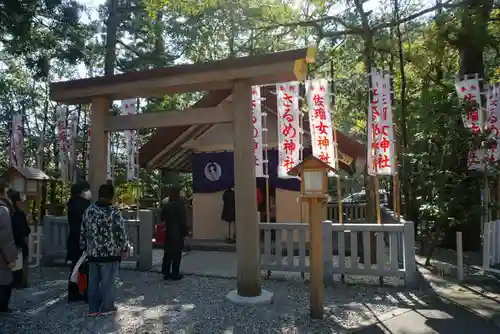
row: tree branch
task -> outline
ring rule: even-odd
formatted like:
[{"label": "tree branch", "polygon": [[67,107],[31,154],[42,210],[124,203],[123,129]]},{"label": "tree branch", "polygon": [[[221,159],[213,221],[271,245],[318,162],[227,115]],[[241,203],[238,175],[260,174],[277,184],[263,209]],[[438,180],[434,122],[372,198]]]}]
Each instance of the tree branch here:
[{"label": "tree branch", "polygon": [[[439,79],[432,76],[431,74],[427,73],[421,73],[422,76],[427,79],[431,81],[436,85],[441,87],[447,91],[453,92],[453,87],[442,83]],[[398,56],[397,51],[389,48],[383,48],[378,46],[374,46],[374,50],[379,52],[382,53],[390,54],[394,56]],[[414,59],[412,59],[411,55],[406,54],[406,56],[403,60],[405,64],[412,64],[417,67],[422,66],[422,65],[417,64]]]},{"label": "tree branch", "polygon": [[[322,18],[318,19],[287,23],[257,28],[256,29],[270,30],[285,27],[314,27],[326,37],[332,38],[333,37],[338,37],[346,35],[360,35],[364,33],[364,29],[358,26],[354,26],[347,23],[342,19],[337,16],[327,16]],[[400,24],[408,22],[439,9],[450,9],[460,7],[468,4],[467,0],[456,3],[452,3],[452,0],[450,1],[427,8],[403,18],[377,24],[371,27],[372,32],[382,29],[396,26]],[[346,28],[345,30],[329,32],[324,32],[320,24],[325,22],[334,22],[339,24]]]},{"label": "tree branch", "polygon": [[397,25],[411,21],[429,13],[436,11],[440,9],[450,9],[460,7],[469,4],[467,0],[456,3],[451,3],[451,0],[443,4],[438,4],[432,7],[425,9],[413,14],[398,20],[393,20],[389,22],[381,23],[376,25],[371,29],[376,30],[397,26]]},{"label": "tree branch", "polygon": [[[152,55],[147,53],[143,54],[138,51],[134,49],[129,45],[125,44],[122,40],[117,40],[117,44],[119,44],[132,53],[138,58],[142,60],[153,61],[157,59]],[[184,54],[185,50],[184,50],[179,54],[174,55],[170,56],[166,56],[168,57],[172,60],[174,60],[179,58]],[[166,55],[161,55],[164,56]]]},{"label": "tree branch", "polygon": [[118,45],[119,44],[129,51],[136,55],[139,58],[148,58],[144,55],[140,53],[136,50],[135,50],[131,47],[119,39],[117,41]]},{"label": "tree branch", "polygon": [[349,24],[341,18],[337,16],[326,16],[321,18],[301,21],[288,23],[279,23],[272,25],[262,27],[252,28],[258,30],[271,30],[286,27],[313,27],[317,29],[322,29],[320,23],[331,22],[337,23],[350,30],[353,29],[357,29],[357,27]]}]

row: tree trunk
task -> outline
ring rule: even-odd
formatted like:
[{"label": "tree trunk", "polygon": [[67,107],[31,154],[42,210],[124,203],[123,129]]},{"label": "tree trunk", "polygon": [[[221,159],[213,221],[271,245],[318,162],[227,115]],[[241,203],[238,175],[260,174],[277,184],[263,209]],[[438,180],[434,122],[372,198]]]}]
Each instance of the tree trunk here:
[{"label": "tree trunk", "polygon": [[156,15],[154,26],[155,43],[154,48],[154,56],[153,56],[155,63],[155,67],[161,67],[166,65],[163,60],[163,57],[165,53],[165,45],[163,35],[164,28],[162,20],[163,16],[163,12],[159,11]]},{"label": "tree trunk", "polygon": [[116,61],[116,53],[117,31],[119,22],[118,9],[118,0],[108,0],[108,17],[106,25],[107,32],[106,37],[105,67],[104,71],[106,75],[113,75]]},{"label": "tree trunk", "polygon": [[[405,153],[408,149],[408,142],[406,130],[406,83],[407,85],[404,58],[404,53],[401,28],[399,24],[395,26],[396,31],[401,80],[401,91],[400,100],[401,116],[400,120],[401,129],[401,133],[400,158],[399,160],[402,166],[400,176],[400,181],[402,186],[404,202],[403,209],[404,217],[408,219],[409,208],[408,207],[411,201],[410,195],[411,193],[411,185],[409,181],[407,166],[406,162]],[[394,12],[395,19],[398,23],[400,18],[399,0],[394,0]]]},{"label": "tree trunk", "polygon": [[484,78],[484,67],[483,54],[487,43],[488,29],[488,24],[493,6],[493,0],[469,0],[469,4],[463,11],[461,19],[461,29],[458,35],[459,39],[456,43],[458,47],[460,55],[460,76],[478,73],[480,77]]},{"label": "tree trunk", "polygon": [[[374,53],[373,32],[369,24],[368,13],[364,11],[361,0],[354,0],[356,9],[361,18],[363,30],[363,37],[364,51],[363,51],[365,70],[369,81],[370,80],[368,76],[371,72],[371,69],[374,64]],[[377,222],[377,210],[376,206],[380,204],[376,202],[376,195],[377,181],[376,176],[368,175],[368,164],[373,162],[367,160],[364,176],[367,207],[366,213],[368,217],[366,217],[369,222]],[[376,238],[374,233],[370,233],[370,246],[371,262],[372,264],[376,263]],[[367,108],[366,120],[370,116]],[[371,149],[369,146],[367,149]]]},{"label": "tree trunk", "polygon": [[[373,64],[373,54],[374,50],[373,45],[373,33],[369,24],[368,14],[364,11],[361,0],[355,0],[354,2],[357,10],[361,18],[363,30],[363,37],[364,49],[363,54],[366,74],[369,75]],[[376,188],[376,177],[368,175],[368,164],[373,163],[370,161],[366,161],[365,176],[365,182],[367,206],[367,220],[374,223],[377,219],[375,188]],[[367,120],[369,116],[368,109],[367,110]]]},{"label": "tree trunk", "polygon": [[[478,74],[480,78],[484,78],[485,73],[483,56],[487,42],[488,30],[488,24],[493,6],[493,0],[469,0],[468,6],[464,8],[461,18],[461,28],[458,34],[458,39],[455,44],[459,50],[460,60],[460,71],[459,75],[462,76]],[[481,241],[481,227],[477,222],[481,217],[467,217],[464,228],[468,233],[464,234],[468,237],[464,241],[464,248],[469,249],[480,249]],[[469,200],[469,205],[480,205],[481,178],[476,178],[474,184],[470,184],[466,182],[462,185],[464,189],[464,194]],[[467,158],[464,158],[461,168],[466,172],[467,170]]]}]

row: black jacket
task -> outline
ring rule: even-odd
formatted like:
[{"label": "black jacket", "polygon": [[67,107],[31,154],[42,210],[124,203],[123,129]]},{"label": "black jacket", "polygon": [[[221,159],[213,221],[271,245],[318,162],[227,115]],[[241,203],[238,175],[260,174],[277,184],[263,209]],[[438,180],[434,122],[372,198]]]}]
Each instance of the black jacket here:
[{"label": "black jacket", "polygon": [[31,232],[27,219],[26,214],[21,210],[15,210],[11,217],[12,230],[16,247],[21,248],[24,257],[28,256],[29,249],[28,245],[25,240]]},{"label": "black jacket", "polygon": [[67,241],[67,253],[66,260],[68,261],[77,262],[81,255],[80,245],[79,247],[80,239],[80,234],[82,219],[83,214],[90,204],[90,201],[85,199],[78,195],[70,198],[67,204],[67,217],[70,229]]},{"label": "black jacket", "polygon": [[160,215],[160,220],[165,223],[166,237],[164,246],[165,250],[172,252],[181,252],[184,246],[184,239],[188,234],[187,227],[185,202],[181,201],[169,201],[163,208]]},{"label": "black jacket", "polygon": [[221,219],[227,222],[235,222],[235,194],[234,190],[230,189],[227,189],[223,194],[223,208],[222,212]]}]

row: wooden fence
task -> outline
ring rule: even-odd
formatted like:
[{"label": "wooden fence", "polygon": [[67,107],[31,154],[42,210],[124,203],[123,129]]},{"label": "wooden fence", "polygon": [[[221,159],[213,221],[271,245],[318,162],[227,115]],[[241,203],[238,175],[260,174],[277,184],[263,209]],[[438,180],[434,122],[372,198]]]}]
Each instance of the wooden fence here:
[{"label": "wooden fence", "polygon": [[309,272],[308,254],[310,249],[306,240],[306,233],[308,233],[308,225],[299,223],[260,223],[259,226],[264,235],[264,241],[261,250],[261,269],[271,271],[298,272],[300,273]]},{"label": "wooden fence", "polygon": [[[366,207],[362,204],[348,203],[343,208],[344,217],[349,217],[342,225],[335,221],[317,222],[323,225],[323,255],[325,278],[326,283],[332,282],[334,275],[340,275],[343,279],[346,275],[390,277],[402,277],[408,282],[415,280],[416,270],[414,255],[415,240],[413,223],[396,218],[393,213],[384,208],[382,214],[384,224],[366,223]],[[261,268],[270,272],[275,271],[309,273],[309,259],[308,224],[300,223],[279,222],[277,223],[258,223],[263,235],[261,246]],[[47,264],[66,259],[66,243],[69,227],[65,217],[46,216],[42,229],[37,231],[38,239],[34,238],[32,247],[36,248],[36,242],[43,246],[40,251],[42,262]],[[134,249],[134,256],[128,260],[135,261],[140,270],[149,270],[152,266],[152,244],[151,239],[155,214],[150,210],[140,210],[140,220],[130,217],[124,223]],[[328,204],[328,218],[338,217],[337,204]],[[491,233],[500,234],[500,227]],[[372,261],[372,265],[362,265]],[[357,221],[352,217],[361,217]]]},{"label": "wooden fence", "polygon": [[[343,224],[323,222],[323,259],[326,282],[331,281],[334,274],[388,277],[397,277],[404,278],[407,283],[414,281],[416,273],[414,227],[413,222],[406,222],[398,224],[373,224],[357,223]],[[375,246],[372,250],[371,243],[372,234],[375,236]],[[335,252],[333,246],[332,237],[337,240]],[[346,238],[350,241],[347,248]],[[337,255],[334,261],[334,254]],[[398,241],[402,239],[402,243]]]},{"label": "wooden fence", "polygon": [[[389,277],[400,277],[405,279],[406,283],[412,283],[416,278],[414,226],[412,222],[401,221],[395,224],[369,224],[352,222],[348,224],[341,224],[324,221],[323,226],[323,257],[325,277],[325,283],[331,283],[335,274],[340,274],[343,278],[347,275]],[[295,272],[303,274],[309,271],[309,247],[306,237],[308,230],[308,225],[299,223],[260,223],[259,226],[264,235],[263,245],[261,249],[261,270],[267,270],[269,275],[272,271]],[[375,235],[376,244],[374,257],[376,261],[372,261],[371,235]],[[359,262],[369,263],[373,265],[364,265]]]},{"label": "wooden fence", "polygon": [[42,258],[42,249],[43,231],[43,227],[40,225],[30,225],[31,232],[28,238],[28,247],[29,251],[28,260],[28,264],[33,267],[36,267],[40,265]]},{"label": "wooden fence", "polygon": [[[135,262],[139,270],[148,270],[152,268],[152,243],[153,223],[152,225],[153,215],[151,210],[140,210],[139,216],[140,220],[132,219],[125,220],[125,228],[128,234],[129,240],[134,249],[133,254],[125,260]],[[41,260],[42,264],[52,264],[59,261],[64,261],[66,256],[66,249],[67,237],[69,233],[69,226],[66,217],[49,216],[44,217],[43,226],[43,233],[41,255]]]},{"label": "wooden fence", "polygon": [[[126,209],[128,210],[121,210],[122,216],[125,220],[135,220],[138,218],[137,214],[138,214],[137,210],[130,210]],[[155,208],[153,209],[149,209],[152,213],[152,222],[153,234],[154,232],[154,226],[159,223],[160,209]]]},{"label": "wooden fence", "polygon": [[[366,203],[342,203],[342,214],[344,223],[352,221],[356,221],[358,222],[366,220]],[[328,220],[339,222],[339,208],[337,202],[332,202],[327,204],[327,216]]]},{"label": "wooden fence", "polygon": [[[186,207],[186,218],[188,230],[192,230],[193,220],[193,213],[192,206],[188,205]],[[154,208],[150,209],[151,210],[153,215],[152,223],[153,229],[153,234],[154,232],[154,226],[158,224],[160,224],[160,217],[161,209],[159,208]],[[132,219],[132,220],[137,218],[137,211],[135,210],[122,210],[122,215],[124,219]]]}]

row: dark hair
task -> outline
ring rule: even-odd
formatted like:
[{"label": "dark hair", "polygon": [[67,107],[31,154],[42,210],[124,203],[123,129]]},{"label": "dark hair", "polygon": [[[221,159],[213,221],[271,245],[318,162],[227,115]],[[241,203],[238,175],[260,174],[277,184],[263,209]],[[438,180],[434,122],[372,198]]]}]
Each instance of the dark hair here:
[{"label": "dark hair", "polygon": [[81,181],[77,183],[76,183],[71,186],[71,196],[74,197],[78,197],[83,191],[91,189],[90,188],[90,186],[88,182],[86,181]]},{"label": "dark hair", "polygon": [[3,179],[0,179],[0,196],[4,195],[6,190],[9,188],[9,185],[7,181]]},{"label": "dark hair", "polygon": [[169,201],[176,200],[180,200],[181,198],[180,194],[181,192],[181,188],[179,187],[172,187],[169,192]]},{"label": "dark hair", "polygon": [[19,207],[17,206],[17,202],[20,201],[21,201],[21,196],[19,192],[15,190],[11,189],[9,189],[7,193],[7,195],[12,203],[13,206],[15,210],[19,211]]},{"label": "dark hair", "polygon": [[99,199],[107,200],[110,201],[113,199],[114,195],[114,187],[111,185],[106,183],[101,185],[98,190],[98,195]]}]

